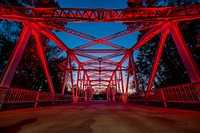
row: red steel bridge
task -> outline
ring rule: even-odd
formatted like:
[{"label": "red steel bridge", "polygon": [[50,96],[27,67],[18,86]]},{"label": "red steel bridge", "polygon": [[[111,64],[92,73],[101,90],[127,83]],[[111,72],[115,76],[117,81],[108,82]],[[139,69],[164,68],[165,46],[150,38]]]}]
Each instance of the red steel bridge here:
[{"label": "red steel bridge", "polygon": [[[33,103],[35,107],[41,102],[64,102],[70,99],[75,103],[81,100],[87,101],[92,99],[93,93],[97,91],[104,91],[107,95],[107,100],[115,101],[116,99],[121,100],[124,104],[128,101],[161,102],[166,107],[168,103],[200,103],[200,72],[194,60],[180,31],[178,24],[182,21],[188,21],[198,19],[200,19],[200,4],[189,5],[174,7],[145,8],[109,9],[95,9],[73,8],[35,8],[0,5],[0,19],[12,21],[21,22],[24,26],[20,36],[0,79],[0,109],[4,104],[27,103]],[[24,90],[19,88],[11,88],[10,85],[15,72],[24,51],[30,35],[33,35],[36,41],[37,50],[43,66],[47,82],[48,82],[49,92],[44,92],[28,90]],[[165,43],[166,39],[170,33],[189,76],[191,82],[186,84],[164,88],[154,89],[152,91],[152,86]],[[134,52],[137,50],[157,34],[160,34],[160,40],[157,49],[148,86],[145,92],[140,92],[136,71],[136,67],[134,61]],[[63,85],[62,90],[59,94],[54,92],[54,88],[49,70],[47,61],[41,39],[41,34],[47,37],[52,41],[67,54],[65,68],[63,71]],[[58,23],[66,23],[81,22],[108,22],[131,23],[125,30],[100,38],[63,26]],[[130,49],[111,42],[109,41],[143,30],[149,30],[135,45],[134,43]],[[62,41],[52,30],[56,30],[68,34],[82,38],[90,41],[90,42],[71,49],[67,46],[71,44],[64,44]],[[130,97],[128,94],[130,80],[134,80],[135,86],[135,95]],[[92,49],[91,47],[98,44],[107,46],[111,49]],[[66,86],[70,86],[72,91],[72,95],[68,95],[64,94]],[[86,61],[81,61],[77,56],[81,56],[87,59]],[[117,61],[113,60],[113,58],[123,56],[121,60]],[[77,63],[77,68],[72,68],[72,62]],[[123,72],[127,72],[127,76],[123,76]],[[116,97],[116,93],[120,93],[120,97]],[[91,54],[101,54],[100,57]],[[76,73],[76,79],[74,79],[73,73]],[[128,62],[126,66],[124,62]],[[131,78],[130,74],[134,74]]]}]

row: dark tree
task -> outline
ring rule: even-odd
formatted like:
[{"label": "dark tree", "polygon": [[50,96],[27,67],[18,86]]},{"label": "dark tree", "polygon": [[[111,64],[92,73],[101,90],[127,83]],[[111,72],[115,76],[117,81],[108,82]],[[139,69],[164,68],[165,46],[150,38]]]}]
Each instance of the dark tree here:
[{"label": "dark tree", "polygon": [[[45,91],[49,91],[47,82],[41,62],[37,52],[35,40],[33,36],[30,36],[28,43],[19,64],[11,84],[11,87],[15,87],[27,89],[40,90]],[[23,26],[21,23],[17,23],[12,21],[0,21],[0,28],[1,26],[0,33],[0,62],[1,60],[2,64],[0,67],[0,73],[2,73],[4,68],[7,63],[9,58],[22,30]],[[50,40],[46,37],[42,35],[41,37],[43,45],[50,71],[55,90],[56,92],[60,92],[61,87],[62,83],[62,75],[63,67],[65,59],[65,55],[63,55],[63,51],[61,51],[61,49],[56,46],[52,45],[49,44]],[[52,0],[2,0],[0,4],[4,4],[18,6],[23,6],[44,7],[59,7],[59,5],[56,1]]]},{"label": "dark tree", "polygon": [[[190,82],[190,80],[183,63],[176,48],[172,38],[169,34],[166,40],[165,45],[156,75],[154,82],[153,88],[165,87],[168,86],[185,83]],[[137,74],[141,90],[145,90],[147,87],[151,72],[155,55],[160,37],[160,35],[158,35],[154,37],[148,42],[138,50],[137,61],[136,59]],[[188,21],[180,22],[178,26],[194,58],[199,68],[200,68],[199,57],[200,59],[200,49],[197,47],[198,41],[195,37],[200,34],[200,25],[199,20],[194,20],[192,21]],[[163,0],[133,0],[129,2],[127,2],[127,3],[130,8],[147,7],[173,6],[179,6],[183,5],[190,4],[200,3],[200,1],[198,0],[167,0],[169,1]],[[149,30],[144,30],[146,31],[140,31],[138,37],[138,41],[145,33]],[[127,27],[128,26],[134,23],[126,23]],[[137,25],[137,23],[134,24]]]}]

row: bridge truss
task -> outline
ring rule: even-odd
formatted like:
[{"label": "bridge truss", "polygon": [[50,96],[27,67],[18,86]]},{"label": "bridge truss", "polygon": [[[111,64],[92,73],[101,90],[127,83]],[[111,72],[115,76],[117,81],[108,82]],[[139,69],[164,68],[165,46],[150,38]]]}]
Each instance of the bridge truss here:
[{"label": "bridge truss", "polygon": [[[148,94],[150,94],[152,86],[165,43],[167,36],[171,34],[176,46],[190,78],[192,84],[200,82],[200,73],[179,29],[178,24],[182,21],[192,20],[200,18],[200,4],[189,5],[174,7],[147,8],[125,9],[93,9],[71,8],[39,8],[17,7],[4,5],[0,5],[0,19],[21,22],[24,26],[18,41],[15,47],[2,75],[1,74],[0,86],[5,88],[9,87],[15,72],[23,53],[29,38],[32,33],[36,41],[37,49],[45,72],[46,78],[48,82],[50,93],[54,95],[55,93],[50,74],[41,39],[41,34],[46,36],[61,48],[67,55],[65,68],[63,71],[63,85],[61,95],[64,95],[66,85],[72,86],[72,97],[74,102],[78,102],[80,91],[84,92],[85,100],[92,99],[92,94],[95,90],[102,89],[106,92],[108,100],[111,93],[112,97],[112,100],[115,100],[115,93],[120,91],[122,100],[125,104],[127,102],[130,74],[133,74],[133,78],[135,85],[135,90],[139,95],[139,86],[137,78],[137,73],[133,55],[135,51],[141,47],[152,38],[158,34],[160,34],[160,39],[156,53],[147,90]],[[119,22],[130,23],[127,29],[101,38],[100,38],[60,25],[64,22]],[[149,31],[135,44],[130,48],[127,48],[111,42],[109,41],[143,30],[147,30]],[[71,49],[67,45],[63,43],[61,39],[52,32],[52,29],[85,39],[90,41],[90,42]],[[90,47],[98,44],[100,44],[111,47],[109,49],[91,49]],[[76,88],[74,88],[74,81],[72,72],[76,72]],[[80,61],[77,56],[81,56],[88,59],[87,61]],[[159,97],[163,100],[164,93],[159,90]],[[113,58],[117,57],[122,56],[121,61],[114,61]],[[77,63],[78,67],[74,69],[72,66],[72,61]],[[127,71],[127,79],[124,79],[123,71]],[[101,58],[91,54],[102,54]],[[126,61],[128,62],[128,66],[122,66]],[[199,92],[199,86],[197,90],[193,93]],[[35,94],[36,100],[38,100],[37,94]],[[193,101],[198,101],[196,97]],[[123,83],[126,80],[126,85]]]}]

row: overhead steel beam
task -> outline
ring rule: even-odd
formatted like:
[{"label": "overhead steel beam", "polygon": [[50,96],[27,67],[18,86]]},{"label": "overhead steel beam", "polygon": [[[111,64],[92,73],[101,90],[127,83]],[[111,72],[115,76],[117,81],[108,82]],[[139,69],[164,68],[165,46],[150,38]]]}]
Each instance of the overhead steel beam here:
[{"label": "overhead steel beam", "polygon": [[130,49],[73,49],[73,53],[76,54],[82,55],[83,54],[89,54],[87,53],[92,54],[103,54],[118,53],[123,53],[121,54],[125,53],[124,54]]},{"label": "overhead steel beam", "polygon": [[182,20],[186,20],[191,19],[200,18],[200,3],[195,5],[175,6],[170,7],[148,8],[137,8],[115,9],[95,9],[73,8],[41,8],[19,7],[3,5],[0,5],[0,19],[9,20],[31,21],[38,22],[46,22],[50,21],[57,22],[129,22],[160,21],[173,20],[171,19]]},{"label": "overhead steel beam", "polygon": [[[66,70],[73,71],[80,71],[78,70],[83,71],[103,71],[101,72],[108,71],[119,71],[121,70],[111,69],[100,69],[102,70],[98,69],[68,69]],[[127,71],[129,69],[120,69],[123,71]]]}]

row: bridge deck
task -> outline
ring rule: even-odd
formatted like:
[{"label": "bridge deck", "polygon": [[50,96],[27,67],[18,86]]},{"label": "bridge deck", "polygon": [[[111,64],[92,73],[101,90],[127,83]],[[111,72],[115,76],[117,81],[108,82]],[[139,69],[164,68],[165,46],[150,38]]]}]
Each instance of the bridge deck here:
[{"label": "bridge deck", "polygon": [[118,103],[106,102],[86,102],[84,103],[72,104],[37,108],[16,110],[0,112],[0,133],[7,133],[141,133],[149,133],[153,132],[162,133],[199,133],[200,129],[200,112],[163,108],[142,106],[140,105]]}]

